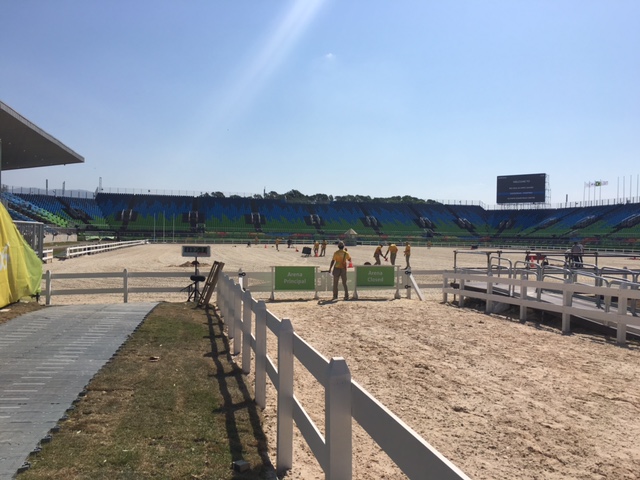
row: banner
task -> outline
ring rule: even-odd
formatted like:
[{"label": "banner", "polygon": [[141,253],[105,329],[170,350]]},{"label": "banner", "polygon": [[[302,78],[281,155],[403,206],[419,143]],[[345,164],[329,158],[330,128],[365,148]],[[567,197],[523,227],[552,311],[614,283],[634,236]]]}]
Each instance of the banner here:
[{"label": "banner", "polygon": [[393,287],[395,284],[395,267],[391,266],[358,266],[356,270],[356,283],[358,287]]},{"label": "banner", "polygon": [[4,205],[0,204],[0,308],[18,301],[24,297],[39,294],[41,289],[42,271],[42,262],[17,229]]},{"label": "banner", "polygon": [[287,267],[275,267],[274,291],[287,291],[300,290],[304,291],[315,290],[315,275],[316,267],[296,267],[291,266]]}]

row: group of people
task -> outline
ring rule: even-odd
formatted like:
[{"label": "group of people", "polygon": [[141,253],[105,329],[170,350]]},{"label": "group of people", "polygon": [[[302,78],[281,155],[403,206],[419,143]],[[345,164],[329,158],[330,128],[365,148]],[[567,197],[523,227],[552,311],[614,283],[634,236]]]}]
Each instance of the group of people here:
[{"label": "group of people", "polygon": [[313,249],[315,257],[327,255],[326,254],[327,241],[324,238],[321,244],[318,240],[315,240]]},{"label": "group of people", "polygon": [[[384,254],[382,253],[383,245],[379,244],[376,248],[374,253],[375,265],[381,265],[381,256],[386,261],[390,260],[391,265],[395,265],[397,254],[399,250],[396,244],[392,243],[388,245],[387,250]],[[405,269],[409,269],[410,265],[411,247],[409,242],[405,242],[404,256],[406,261]]]},{"label": "group of people", "polygon": [[[349,295],[347,283],[347,269],[352,261],[351,257],[342,241],[338,242],[338,250],[334,253],[330,264],[329,271],[333,276],[333,300],[337,300],[338,296],[338,289],[341,281],[344,289],[344,299],[349,300]],[[380,243],[374,251],[375,265],[381,265],[380,257],[383,257],[386,261],[390,257],[391,265],[395,265],[397,254],[399,250],[396,244],[392,243],[388,245],[385,255],[382,252],[383,247]],[[410,269],[410,263],[411,247],[409,242],[405,242],[404,254],[406,262],[405,269]],[[314,251],[316,249],[314,244]]]}]

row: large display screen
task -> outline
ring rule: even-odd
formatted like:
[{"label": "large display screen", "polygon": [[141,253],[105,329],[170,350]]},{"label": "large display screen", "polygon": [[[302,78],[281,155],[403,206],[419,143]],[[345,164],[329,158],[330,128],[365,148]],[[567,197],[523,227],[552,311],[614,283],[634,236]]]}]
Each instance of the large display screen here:
[{"label": "large display screen", "polygon": [[546,174],[527,174],[523,175],[497,176],[497,204],[520,203],[546,203]]}]

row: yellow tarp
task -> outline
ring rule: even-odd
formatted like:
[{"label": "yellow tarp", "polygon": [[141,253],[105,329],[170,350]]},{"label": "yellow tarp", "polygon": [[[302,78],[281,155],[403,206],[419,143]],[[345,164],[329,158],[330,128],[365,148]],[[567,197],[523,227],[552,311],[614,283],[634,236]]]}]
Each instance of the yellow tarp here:
[{"label": "yellow tarp", "polygon": [[42,271],[42,262],[17,229],[4,205],[0,204],[0,308],[18,301],[24,297],[39,294],[41,289]]}]

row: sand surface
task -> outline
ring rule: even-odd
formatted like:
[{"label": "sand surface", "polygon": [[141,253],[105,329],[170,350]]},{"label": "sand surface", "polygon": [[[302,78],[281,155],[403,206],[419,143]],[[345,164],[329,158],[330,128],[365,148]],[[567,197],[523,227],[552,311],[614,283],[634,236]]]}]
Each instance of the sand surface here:
[{"label": "sand surface", "polygon": [[[621,349],[612,339],[584,332],[563,336],[553,324],[530,322],[523,324],[509,317],[490,315],[442,303],[442,294],[436,289],[427,291],[425,301],[403,298],[395,301],[390,294],[370,292],[355,301],[326,302],[330,295],[313,300],[313,292],[267,303],[269,309],[280,318],[291,318],[295,331],[326,357],[345,357],[353,378],[469,476],[476,479],[640,479],[640,346],[633,342]],[[75,272],[156,271],[193,271],[188,258],[182,258],[180,245],[147,245],[44,265],[54,273]],[[282,244],[278,252],[273,246],[212,245],[212,258],[203,258],[201,268],[206,276],[213,260],[225,262],[224,272],[269,271],[273,265],[317,265],[326,270],[331,257],[302,257],[300,251]],[[354,422],[353,479],[391,479],[406,478]],[[315,382],[297,363],[295,394],[317,424],[323,429],[323,394]],[[321,479],[325,476],[296,429],[293,469],[286,478],[301,479]],[[414,247],[411,262],[414,269],[452,269],[453,249]],[[55,296],[52,304],[121,302],[122,295]],[[269,390],[264,429],[275,451],[274,392]],[[129,301],[153,300],[186,301],[186,293],[174,294],[131,294]],[[373,247],[349,247],[355,265],[373,261]],[[64,288],[104,284],[104,280],[65,280]],[[638,267],[631,258],[608,259],[607,265]],[[484,257],[472,257],[481,265]],[[336,248],[330,245],[328,255]]]}]

